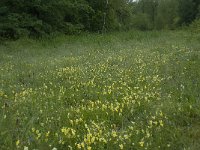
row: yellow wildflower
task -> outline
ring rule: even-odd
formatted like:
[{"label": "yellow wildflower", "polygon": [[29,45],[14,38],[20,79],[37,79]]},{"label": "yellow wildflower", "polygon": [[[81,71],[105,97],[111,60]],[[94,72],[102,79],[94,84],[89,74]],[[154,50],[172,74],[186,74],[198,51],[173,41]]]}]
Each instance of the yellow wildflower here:
[{"label": "yellow wildflower", "polygon": [[35,128],[32,128],[32,132],[35,132]]},{"label": "yellow wildflower", "polygon": [[50,131],[49,131],[46,133],[46,137],[48,137],[50,133]]},{"label": "yellow wildflower", "polygon": [[81,144],[77,144],[77,148],[80,149],[81,149]]},{"label": "yellow wildflower", "polygon": [[142,141],[138,143],[140,144],[139,145],[142,147],[144,146],[144,142]]},{"label": "yellow wildflower", "polygon": [[84,142],[81,143],[82,148],[86,147],[85,146]]},{"label": "yellow wildflower", "polygon": [[160,126],[162,126],[163,128],[164,125],[162,120],[159,120]]},{"label": "yellow wildflower", "polygon": [[16,146],[18,146],[20,144],[20,140],[17,140],[16,142]]},{"label": "yellow wildflower", "polygon": [[92,149],[89,145],[87,148],[87,150],[91,150]]},{"label": "yellow wildflower", "polygon": [[123,144],[120,144],[119,146],[121,150],[123,149]]},{"label": "yellow wildflower", "polygon": [[114,138],[117,137],[117,133],[114,131],[112,131],[112,135]]},{"label": "yellow wildflower", "polygon": [[24,150],[28,150],[28,147],[26,146],[24,146]]}]

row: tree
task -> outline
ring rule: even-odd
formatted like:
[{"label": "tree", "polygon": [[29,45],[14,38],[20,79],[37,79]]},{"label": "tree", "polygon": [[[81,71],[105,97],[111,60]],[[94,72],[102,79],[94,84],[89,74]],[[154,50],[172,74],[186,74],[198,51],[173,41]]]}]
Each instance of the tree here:
[{"label": "tree", "polygon": [[196,7],[197,1],[193,0],[180,0],[179,3],[179,12],[180,20],[180,24],[184,24],[188,25],[189,24],[196,18],[197,12],[197,5]]},{"label": "tree", "polygon": [[173,29],[177,27],[178,21],[179,20],[178,13],[178,1],[174,0],[160,0],[158,4],[156,20],[155,28],[157,29],[161,29],[165,28],[166,29]]}]

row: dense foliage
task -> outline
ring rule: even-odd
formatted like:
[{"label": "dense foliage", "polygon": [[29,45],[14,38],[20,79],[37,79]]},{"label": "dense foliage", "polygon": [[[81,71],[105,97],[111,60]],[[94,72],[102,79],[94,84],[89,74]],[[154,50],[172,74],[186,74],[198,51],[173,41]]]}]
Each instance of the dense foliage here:
[{"label": "dense foliage", "polygon": [[136,1],[124,0],[96,0],[98,1],[90,0],[44,0],[0,0],[0,36],[8,38],[17,38],[24,35],[37,36],[58,32],[69,34],[79,33],[81,31],[101,32],[117,30],[126,30],[132,28],[137,28],[142,30],[159,29],[173,29],[183,24],[187,25],[194,21],[198,17],[200,16],[200,4],[199,0],[140,0]]}]

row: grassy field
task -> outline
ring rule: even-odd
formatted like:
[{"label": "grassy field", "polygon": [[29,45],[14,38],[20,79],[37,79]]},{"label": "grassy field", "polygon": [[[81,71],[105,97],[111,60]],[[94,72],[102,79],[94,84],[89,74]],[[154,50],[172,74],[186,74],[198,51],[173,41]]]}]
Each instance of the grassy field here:
[{"label": "grassy field", "polygon": [[200,150],[200,34],[194,34],[184,31],[172,31],[148,32],[130,31],[132,32],[114,33],[105,35],[91,34],[86,34],[78,36],[62,36],[52,39],[39,41],[24,39],[12,42],[5,42],[0,44],[0,150],[30,150],[34,149],[43,150],[73,150],[77,149],[88,150],[138,150],[142,149],[161,150]]}]

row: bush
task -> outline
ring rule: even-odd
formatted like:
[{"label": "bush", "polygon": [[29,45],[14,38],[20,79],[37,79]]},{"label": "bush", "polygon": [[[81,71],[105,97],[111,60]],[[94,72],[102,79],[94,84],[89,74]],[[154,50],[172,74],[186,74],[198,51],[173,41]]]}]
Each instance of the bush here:
[{"label": "bush", "polygon": [[88,31],[93,31],[97,32],[102,31],[103,27],[107,31],[111,31],[119,29],[125,29],[129,28],[130,10],[127,2],[123,0],[109,1],[108,5],[105,1],[81,0],[56,0],[31,0],[27,1],[23,0],[0,0],[0,37],[16,39],[24,35],[29,36],[39,37],[59,32],[66,34],[74,34],[79,33],[83,30]]},{"label": "bush", "polygon": [[193,22],[192,23],[189,27],[189,29],[192,31],[190,32],[196,33],[200,33],[200,19],[197,19]]},{"label": "bush", "polygon": [[147,14],[146,14],[140,13],[142,14],[138,14],[133,17],[133,27],[140,30],[144,31],[147,30],[151,30],[153,28],[149,18]]},{"label": "bush", "polygon": [[81,24],[74,25],[70,23],[67,23],[63,24],[63,25],[61,29],[60,28],[61,32],[62,32],[66,34],[77,34],[81,32],[84,28],[85,27]]}]

